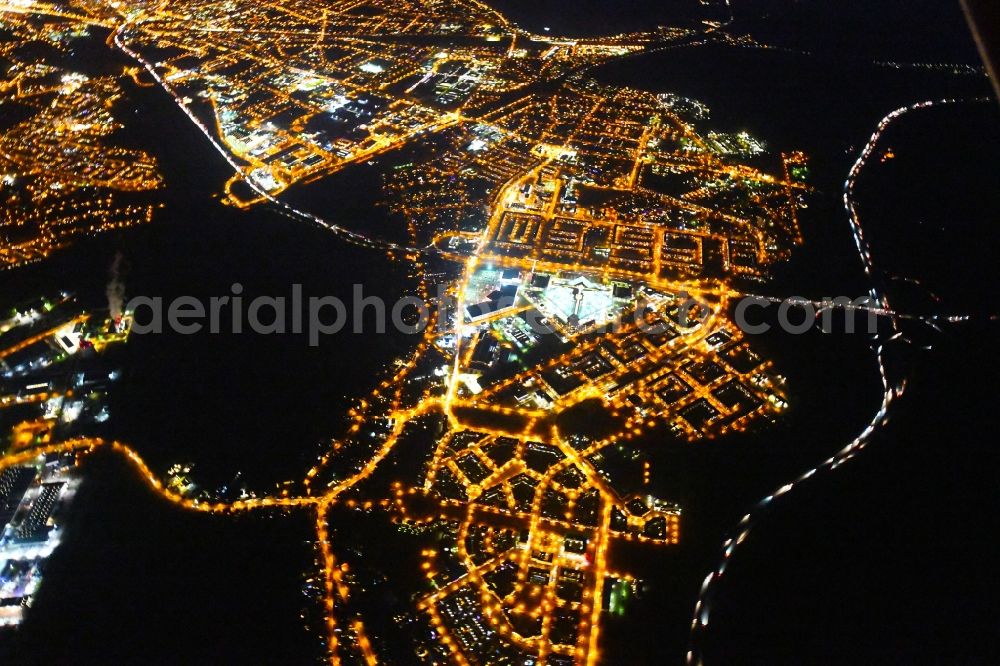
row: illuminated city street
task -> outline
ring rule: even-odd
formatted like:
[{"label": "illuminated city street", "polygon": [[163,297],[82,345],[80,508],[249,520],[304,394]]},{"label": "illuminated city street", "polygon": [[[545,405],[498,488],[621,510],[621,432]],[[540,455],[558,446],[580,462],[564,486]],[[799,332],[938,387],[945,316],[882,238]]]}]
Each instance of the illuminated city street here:
[{"label": "illuminated city street", "polygon": [[[314,570],[304,573],[302,622],[326,664],[632,664],[627,643],[639,636],[691,664],[715,663],[708,627],[725,599],[728,569],[770,512],[880,440],[912,380],[911,357],[933,352],[934,341],[971,325],[993,327],[992,301],[975,311],[941,297],[879,257],[887,242],[865,179],[907,157],[898,125],[922,114],[995,106],[979,64],[869,59],[878,71],[947,78],[947,93],[859,117],[865,132],[805,146],[778,121],[724,122],[705,103],[683,94],[608,82],[595,74],[605,65],[719,49],[771,58],[814,55],[797,47],[773,46],[729,0],[702,0],[691,19],[605,36],[562,36],[558,25],[533,31],[480,0],[152,2],[7,0],[0,7],[0,268],[18,277],[78,252],[115,252],[103,306],[66,285],[5,295],[0,330],[0,414],[5,436],[0,463],[0,626],[30,627],[36,599],[51,593],[76,513],[85,511],[90,470],[110,457],[154,499],[180,511],[238,521],[257,514],[284,521],[305,515]],[[367,330],[370,347],[343,345],[341,355],[388,355],[374,374],[323,367],[324,391],[292,376],[293,392],[319,395],[343,426],[324,435],[318,452],[298,450],[293,427],[267,443],[299,474],[267,485],[247,480],[240,460],[222,462],[228,481],[206,481],[213,436],[186,442],[183,455],[119,435],[120,396],[144,381],[136,357],[144,315],[125,300],[124,274],[154,272],[130,256],[176,254],[165,273],[189,271],[181,242],[128,241],[175,224],[176,211],[221,210],[251,228],[265,219],[286,224],[262,242],[278,255],[301,226],[321,236],[294,263],[353,261],[360,281],[398,267],[430,323],[400,342]],[[788,360],[855,341],[866,372],[831,379]],[[745,321],[749,302],[768,325],[805,310],[799,337],[758,334]],[[207,218],[204,240],[192,233],[224,271],[236,264],[238,236],[218,242]],[[664,598],[690,612],[690,627],[634,618]],[[205,178],[208,203],[177,170],[202,168],[205,154],[218,159],[221,187]],[[183,131],[206,150],[199,155],[157,150]],[[281,271],[268,247],[254,258],[262,276]],[[240,363],[282,365],[282,358],[252,351]],[[804,412],[802,403],[832,410],[843,392],[844,416]],[[861,298],[823,296],[833,283]],[[234,310],[244,287],[227,275]],[[802,383],[832,386],[821,400]],[[207,402],[192,423],[215,419]],[[310,347],[344,343],[319,339],[310,328]],[[205,353],[206,375],[223,361]],[[152,116],[149,99],[174,115]],[[283,390],[262,380],[265,398]],[[318,258],[326,240],[340,249]],[[246,300],[263,287],[249,279]]]}]

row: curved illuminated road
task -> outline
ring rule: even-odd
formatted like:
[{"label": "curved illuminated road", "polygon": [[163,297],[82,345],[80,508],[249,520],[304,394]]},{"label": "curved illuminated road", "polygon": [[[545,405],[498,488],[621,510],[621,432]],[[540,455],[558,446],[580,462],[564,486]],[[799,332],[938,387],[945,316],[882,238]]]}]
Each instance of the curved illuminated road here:
[{"label": "curved illuminated road", "polygon": [[[851,459],[868,445],[871,439],[888,421],[893,403],[904,394],[907,382],[905,377],[892,377],[886,362],[887,346],[899,339],[897,320],[901,318],[916,319],[932,324],[935,317],[918,317],[894,312],[876,276],[871,252],[854,201],[854,192],[858,179],[884,133],[898,119],[911,112],[932,107],[968,102],[988,102],[987,98],[947,99],[925,101],[895,109],[882,119],[855,161],[844,184],[844,204],[855,245],[866,276],[870,282],[870,295],[879,305],[875,308],[865,308],[890,317],[895,334],[883,343],[874,339],[872,346],[881,382],[882,398],[876,411],[861,433],[834,454],[758,501],[740,520],[733,535],[723,543],[721,557],[716,567],[707,574],[702,583],[692,616],[690,645],[686,663],[703,666],[703,645],[711,614],[713,595],[721,584],[729,560],[749,536],[754,525],[775,502],[818,474],[832,471]],[[945,320],[953,323],[969,320],[968,316],[949,316]]]}]

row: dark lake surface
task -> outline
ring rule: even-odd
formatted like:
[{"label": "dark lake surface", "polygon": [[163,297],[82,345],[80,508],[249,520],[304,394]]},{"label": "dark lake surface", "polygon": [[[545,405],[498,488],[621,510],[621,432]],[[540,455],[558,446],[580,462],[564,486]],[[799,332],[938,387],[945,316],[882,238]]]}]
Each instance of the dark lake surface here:
[{"label": "dark lake surface", "polygon": [[[908,115],[883,136],[880,149],[892,148],[900,160],[871,160],[857,187],[858,205],[880,277],[902,308],[916,307],[918,312],[973,313],[979,320],[934,339],[935,351],[897,350],[890,355],[912,383],[887,428],[857,460],[797,491],[772,509],[727,570],[704,647],[705,663],[860,663],[933,660],[984,663],[998,650],[995,627],[996,586],[974,590],[990,539],[978,526],[978,510],[995,511],[1000,498],[979,465],[995,466],[997,455],[983,446],[990,430],[987,405],[996,391],[997,327],[986,318],[996,311],[996,265],[987,258],[999,203],[1000,117],[995,100],[929,109]],[[989,95],[984,78],[872,66],[865,59],[711,46],[681,48],[620,60],[592,70],[600,81],[698,98],[713,108],[708,128],[749,131],[777,150],[803,149],[812,157],[810,182],[818,189],[802,216],[805,244],[762,290],[781,295],[862,294],[866,288],[840,196],[847,171],[879,121],[889,110],[921,100]],[[863,336],[771,333],[752,340],[789,380],[792,408],[775,428],[693,447],[673,442],[650,442],[658,491],[685,506],[681,548],[642,560],[651,588],[625,620],[612,620],[605,638],[610,653],[629,654],[634,663],[683,663],[697,588],[719,560],[721,544],[752,504],[845,445],[864,428],[882,399],[873,355]],[[932,288],[943,300],[935,304],[926,291]],[[922,288],[897,277],[918,278]],[[971,514],[955,507],[978,506]]]},{"label": "dark lake surface", "polygon": [[[300,614],[316,608],[302,593],[305,577],[313,575],[313,522],[306,516],[214,517],[188,514],[162,502],[140,485],[133,471],[107,455],[86,464],[84,486],[72,506],[66,541],[54,555],[36,606],[16,635],[0,636],[0,663],[312,663],[325,652],[320,638],[308,633]],[[250,490],[272,493],[276,482],[300,478],[340,428],[349,403],[366,393],[392,360],[416,343],[412,336],[355,334],[348,329],[310,346],[306,335],[175,333],[133,335],[126,346],[109,350],[123,371],[108,397],[112,415],[105,434],[135,447],[154,471],[161,474],[174,462],[194,462],[193,480],[211,490],[240,477]],[[350,303],[356,284],[390,302],[413,289],[406,268],[373,252],[347,247],[327,231],[261,209],[246,213],[220,205],[218,197],[231,171],[162,91],[131,86],[116,110],[130,121],[118,139],[154,153],[168,181],[164,207],[150,225],[79,241],[41,264],[0,273],[0,291],[13,302],[60,289],[73,290],[87,307],[105,307],[109,268],[120,252],[127,297],[209,297],[231,295],[231,284],[241,283],[246,304],[256,296],[290,296],[292,284],[301,284],[304,297],[332,295]]]},{"label": "dark lake surface", "polygon": [[322,659],[325,649],[322,636],[307,632],[301,615],[311,611],[314,603],[302,593],[308,577],[314,576],[312,522],[308,514],[225,516],[195,514],[166,503],[141,484],[131,468],[119,458],[103,452],[84,462],[84,481],[74,501],[66,527],[66,539],[49,562],[44,582],[24,625],[0,636],[0,662],[7,664],[219,664],[256,663],[310,664]]},{"label": "dark lake surface", "polygon": [[704,19],[720,20],[728,16],[723,2],[715,2],[704,5],[697,0],[628,0],[613,3],[584,0],[580,2],[570,2],[566,0],[499,0],[488,4],[525,29],[542,36],[591,37],[630,32],[653,30],[658,26],[696,26]]},{"label": "dark lake surface", "polygon": [[[414,336],[355,334],[349,325],[340,333],[323,337],[312,347],[306,335],[256,335],[244,324],[245,332],[238,334],[225,324],[218,335],[207,330],[187,335],[171,331],[133,336],[126,348],[114,350],[124,365],[123,377],[111,395],[112,435],[135,445],[154,469],[162,470],[174,462],[196,462],[196,477],[209,486],[229,481],[240,470],[254,488],[271,488],[276,481],[301,477],[320,447],[338,429],[348,401],[362,395],[391,360],[415,343]],[[301,285],[303,297],[331,295],[350,304],[357,283],[365,296],[380,296],[389,303],[413,289],[405,266],[392,263],[379,252],[358,251],[318,227],[281,216],[265,208],[245,212],[221,205],[217,198],[232,171],[161,90],[134,88],[119,110],[132,119],[123,138],[155,153],[167,178],[165,207],[150,225],[82,241],[41,264],[0,275],[5,294],[30,294],[53,289],[74,290],[90,307],[106,306],[105,287],[115,255],[121,253],[127,297],[159,297],[166,306],[176,297],[193,296],[206,304],[211,297],[233,296],[232,284],[242,285],[243,309],[257,296],[284,297],[289,311],[293,285]],[[152,142],[145,139],[168,134],[169,141]],[[139,319],[148,323],[152,315],[144,308]],[[228,322],[232,309],[225,309],[221,321]]]}]

